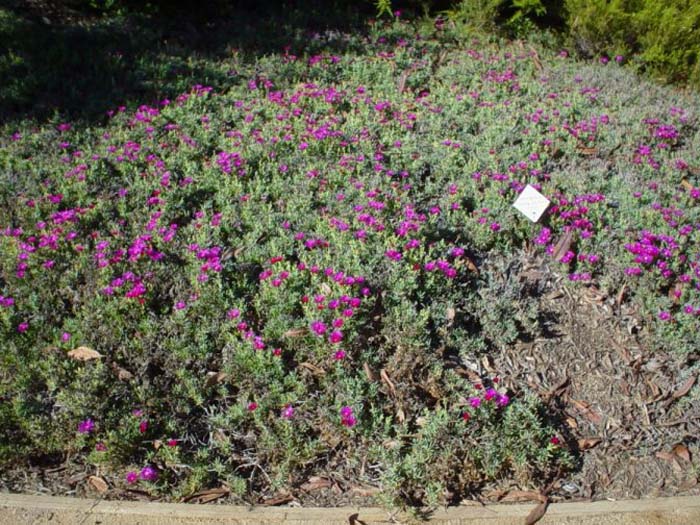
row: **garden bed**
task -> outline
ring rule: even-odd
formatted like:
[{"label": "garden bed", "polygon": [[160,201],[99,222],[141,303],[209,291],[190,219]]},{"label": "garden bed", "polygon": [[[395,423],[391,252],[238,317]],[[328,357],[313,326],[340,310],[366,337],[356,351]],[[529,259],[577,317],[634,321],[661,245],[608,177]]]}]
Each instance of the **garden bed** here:
[{"label": "garden bed", "polygon": [[[697,493],[698,359],[700,300],[700,139],[697,96],[645,83],[614,63],[584,63],[524,42],[462,39],[442,25],[419,28],[398,18],[390,23],[369,25],[365,35],[320,30],[274,54],[254,57],[233,53],[215,63],[227,79],[142,105],[112,107],[102,122],[19,122],[4,128],[0,144],[0,334],[2,358],[0,454],[3,490],[126,499],[326,506],[372,503],[433,507],[469,501],[556,501]],[[552,201],[544,218],[534,224],[513,209],[513,201],[529,183]]]}]

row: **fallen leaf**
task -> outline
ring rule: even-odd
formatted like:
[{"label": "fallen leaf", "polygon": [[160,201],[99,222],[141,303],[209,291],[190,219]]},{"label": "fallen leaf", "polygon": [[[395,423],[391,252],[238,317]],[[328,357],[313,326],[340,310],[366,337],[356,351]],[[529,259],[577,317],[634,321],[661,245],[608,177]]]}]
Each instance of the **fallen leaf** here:
[{"label": "fallen leaf", "polygon": [[456,313],[454,308],[450,307],[448,307],[446,311],[446,317],[448,321],[452,321],[455,317]]},{"label": "fallen leaf", "polygon": [[322,376],[326,374],[325,370],[309,362],[302,362],[299,366],[308,370],[313,374],[318,376]]},{"label": "fallen leaf", "polygon": [[569,250],[573,241],[574,234],[573,230],[569,230],[560,238],[553,249],[552,256],[554,260],[559,261]]},{"label": "fallen leaf", "polygon": [[364,362],[363,365],[363,369],[367,377],[368,381],[372,382],[376,381],[374,375],[366,362]]},{"label": "fallen leaf", "polygon": [[571,403],[581,412],[583,416],[596,425],[602,423],[602,416],[593,410],[584,402],[573,399],[571,399]]},{"label": "fallen leaf", "polygon": [[691,459],[690,451],[688,449],[685,445],[679,443],[673,447],[672,452],[674,455],[690,463]]},{"label": "fallen leaf", "polygon": [[392,396],[396,396],[396,391],[395,387],[393,383],[389,377],[385,369],[381,369],[380,372],[380,376],[382,380],[386,383],[390,391]]},{"label": "fallen leaf", "polygon": [[360,497],[368,497],[376,495],[380,493],[380,489],[375,487],[361,486],[354,486],[350,488],[350,492]]},{"label": "fallen leaf", "polygon": [[404,93],[407,79],[409,75],[409,71],[407,70],[403,72],[402,71],[401,77],[400,75],[398,86],[398,90],[399,94],[400,94]]},{"label": "fallen leaf", "polygon": [[309,480],[300,486],[301,489],[307,492],[311,492],[312,491],[330,487],[332,486],[332,482],[326,478],[315,476],[311,476]]},{"label": "fallen leaf", "polygon": [[674,392],[672,396],[674,400],[684,396],[689,392],[695,383],[697,378],[695,375],[692,375]]},{"label": "fallen leaf", "polygon": [[290,502],[294,500],[293,496],[289,494],[284,494],[278,496],[266,499],[263,500],[262,505],[269,506],[275,506],[284,504]]},{"label": "fallen leaf", "polygon": [[598,445],[602,440],[599,438],[583,438],[578,440],[578,448],[581,450],[586,450],[591,449]]},{"label": "fallen leaf", "polygon": [[399,408],[397,411],[397,420],[401,423],[405,422],[406,417],[404,412],[403,409]]},{"label": "fallen leaf", "polygon": [[621,306],[622,301],[623,301],[626,289],[626,284],[623,284],[623,285],[618,293],[616,297],[616,304],[618,308]]},{"label": "fallen leaf", "polygon": [[598,152],[598,149],[594,147],[589,147],[581,146],[577,148],[580,153],[587,156],[594,155]]},{"label": "fallen leaf", "polygon": [[108,491],[108,486],[106,482],[102,478],[95,476],[90,476],[87,481],[100,493],[104,493]]},{"label": "fallen leaf", "polygon": [[473,272],[479,275],[479,270],[475,263],[468,257],[463,257],[463,258],[469,271]]},{"label": "fallen leaf", "polygon": [[568,426],[572,429],[576,429],[578,428],[578,424],[575,418],[571,417],[572,416],[567,416],[565,420]]},{"label": "fallen leaf", "polygon": [[655,457],[666,461],[671,462],[675,460],[675,455],[671,453],[663,451],[659,451],[655,453]]},{"label": "fallen leaf", "polygon": [[112,365],[112,369],[117,376],[118,380],[123,381],[130,381],[133,377],[132,373],[113,362]]},{"label": "fallen leaf", "polygon": [[98,352],[94,350],[87,347],[82,346],[71,350],[66,354],[73,359],[80,361],[87,361],[102,358],[102,355]]},{"label": "fallen leaf", "polygon": [[689,191],[691,191],[694,189],[693,185],[689,183],[686,179],[684,179],[681,181],[681,185],[686,189]]},{"label": "fallen leaf", "polygon": [[539,492],[535,491],[530,491],[512,490],[501,496],[497,501],[508,502],[537,501],[541,503],[547,500],[543,495]]},{"label": "fallen leaf", "polygon": [[283,334],[283,337],[291,338],[303,336],[307,334],[307,329],[305,328],[301,328],[297,329],[291,329],[287,331]]},{"label": "fallen leaf", "polygon": [[203,490],[191,495],[184,498],[183,499],[184,502],[193,502],[202,504],[211,502],[230,494],[230,489],[225,486],[220,486],[222,487],[211,489]]},{"label": "fallen leaf", "polygon": [[541,519],[545,515],[548,505],[548,501],[544,501],[546,502],[542,502],[535,507],[525,519],[525,525],[533,525]]},{"label": "fallen leaf", "polygon": [[223,382],[227,377],[228,379],[228,374],[221,372],[215,372],[211,371],[207,373],[207,378],[205,384],[206,387],[210,387]]}]

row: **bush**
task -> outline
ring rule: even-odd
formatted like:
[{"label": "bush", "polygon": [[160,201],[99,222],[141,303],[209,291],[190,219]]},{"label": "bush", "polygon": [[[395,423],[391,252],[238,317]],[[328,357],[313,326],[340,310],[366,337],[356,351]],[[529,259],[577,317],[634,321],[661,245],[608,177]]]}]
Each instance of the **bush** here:
[{"label": "bush", "polygon": [[695,86],[700,86],[700,66],[697,61],[700,51],[700,4],[686,0],[651,0],[647,1],[631,0],[565,0],[569,35],[577,49],[587,55],[628,56],[632,53],[638,57],[637,67],[641,70],[646,71],[661,80],[669,82],[686,82]]}]

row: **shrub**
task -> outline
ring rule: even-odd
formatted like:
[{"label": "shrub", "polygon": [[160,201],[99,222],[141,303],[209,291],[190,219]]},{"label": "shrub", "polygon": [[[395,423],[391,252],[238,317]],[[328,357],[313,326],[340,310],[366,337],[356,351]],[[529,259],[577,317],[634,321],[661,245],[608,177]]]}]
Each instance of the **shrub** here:
[{"label": "shrub", "polygon": [[700,87],[700,3],[686,0],[651,0],[647,1],[631,0],[565,0],[565,7],[568,14],[567,21],[569,34],[578,49],[589,55],[603,55],[609,57],[634,55],[637,67],[664,81],[671,82],[686,82]]}]

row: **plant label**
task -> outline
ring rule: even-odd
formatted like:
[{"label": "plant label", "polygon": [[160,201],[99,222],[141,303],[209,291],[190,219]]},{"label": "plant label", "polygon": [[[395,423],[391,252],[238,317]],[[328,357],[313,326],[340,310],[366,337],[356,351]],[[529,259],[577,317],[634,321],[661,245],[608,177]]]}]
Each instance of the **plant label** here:
[{"label": "plant label", "polygon": [[548,207],[550,203],[550,201],[532,186],[528,184],[520,194],[514,203],[513,206],[524,215],[533,222],[537,222]]}]

